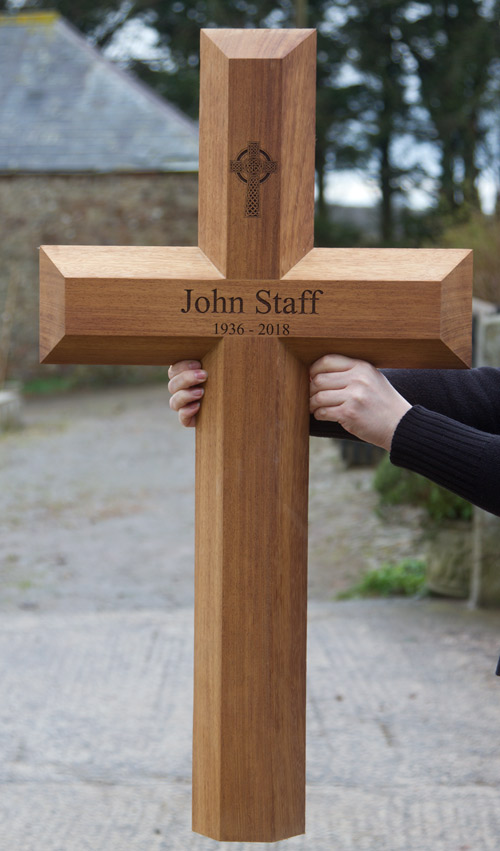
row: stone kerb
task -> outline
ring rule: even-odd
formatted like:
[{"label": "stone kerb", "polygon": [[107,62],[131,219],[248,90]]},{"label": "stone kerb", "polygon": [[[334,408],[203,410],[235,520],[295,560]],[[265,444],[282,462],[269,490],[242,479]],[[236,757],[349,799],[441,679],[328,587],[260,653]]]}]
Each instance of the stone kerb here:
[{"label": "stone kerb", "polygon": [[[500,518],[476,508],[474,515],[472,573],[470,595],[470,603],[474,606],[496,607],[500,605]],[[490,366],[500,368],[500,312],[481,314],[477,319],[476,366]]]},{"label": "stone kerb", "polygon": [[489,366],[500,367],[500,308],[495,308],[496,312],[477,316],[476,366]]},{"label": "stone kerb", "polygon": [[22,423],[22,399],[19,387],[15,383],[0,390],[0,432],[14,428],[19,428]]}]

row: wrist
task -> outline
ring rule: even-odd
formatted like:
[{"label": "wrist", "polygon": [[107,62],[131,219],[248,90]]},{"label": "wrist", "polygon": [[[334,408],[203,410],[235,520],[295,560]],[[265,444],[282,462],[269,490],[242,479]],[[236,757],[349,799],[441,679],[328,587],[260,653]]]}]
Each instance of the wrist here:
[{"label": "wrist", "polygon": [[411,409],[412,405],[405,400],[401,399],[402,402],[394,412],[394,416],[392,418],[392,422],[385,438],[383,448],[390,453],[394,436],[399,424],[407,412]]}]

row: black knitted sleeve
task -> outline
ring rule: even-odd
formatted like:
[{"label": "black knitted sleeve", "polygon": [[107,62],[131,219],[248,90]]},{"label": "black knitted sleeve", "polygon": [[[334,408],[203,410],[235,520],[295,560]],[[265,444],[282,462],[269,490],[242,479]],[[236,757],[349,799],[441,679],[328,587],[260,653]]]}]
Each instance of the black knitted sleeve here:
[{"label": "black knitted sleeve", "polygon": [[441,414],[416,405],[405,414],[395,431],[392,443],[390,457],[392,463],[423,475],[493,514],[500,515],[500,436],[482,431]]}]

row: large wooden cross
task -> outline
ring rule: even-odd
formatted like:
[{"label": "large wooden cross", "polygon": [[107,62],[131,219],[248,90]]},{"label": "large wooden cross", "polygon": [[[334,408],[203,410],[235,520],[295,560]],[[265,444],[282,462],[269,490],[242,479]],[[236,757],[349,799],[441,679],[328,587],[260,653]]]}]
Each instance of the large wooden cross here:
[{"label": "large wooden cross", "polygon": [[464,367],[470,357],[471,259],[469,251],[313,249],[316,33],[312,30],[206,30],[201,35],[201,95],[199,189],[199,247],[179,248],[50,246],[41,250],[41,358],[44,363],[168,364],[186,357],[202,358],[209,377],[196,435],[196,533],[193,812],[193,829],[218,840],[273,841],[304,832],[305,801],[306,570],[308,466],[308,364],[327,352],[363,357],[382,367]]}]

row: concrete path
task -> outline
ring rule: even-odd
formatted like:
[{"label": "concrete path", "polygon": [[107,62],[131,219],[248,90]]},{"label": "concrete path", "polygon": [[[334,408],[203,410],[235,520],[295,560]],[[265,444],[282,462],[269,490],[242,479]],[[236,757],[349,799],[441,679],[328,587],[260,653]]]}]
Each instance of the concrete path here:
[{"label": "concrete path", "polygon": [[[0,439],[0,507],[2,514],[0,609],[0,851],[210,851],[224,845],[190,833],[191,708],[192,704],[192,433],[180,430],[166,412],[165,391],[157,388],[84,397],[29,408],[26,430]],[[497,851],[500,847],[500,680],[492,676],[500,646],[500,613],[470,611],[462,604],[443,600],[332,602],[325,563],[311,566],[313,581],[309,614],[307,834],[274,846],[296,851]],[[371,495],[365,473],[345,481],[334,456],[325,472],[325,457],[335,449],[325,440],[313,447],[313,524],[322,536],[330,503],[343,501],[352,486],[351,512],[366,514],[366,530],[352,528],[354,559],[367,562],[420,545],[414,516],[409,517],[410,531],[367,515]],[[233,844],[235,851],[269,847],[261,844]],[[354,538],[372,537],[359,548]],[[321,476],[331,476],[331,492]]]}]

